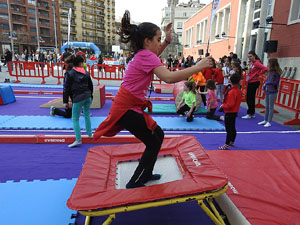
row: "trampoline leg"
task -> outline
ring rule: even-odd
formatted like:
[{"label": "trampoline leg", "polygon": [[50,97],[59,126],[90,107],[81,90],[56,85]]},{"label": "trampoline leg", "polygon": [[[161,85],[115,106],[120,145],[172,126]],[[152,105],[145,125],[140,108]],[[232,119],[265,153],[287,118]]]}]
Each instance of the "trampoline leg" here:
[{"label": "trampoline leg", "polygon": [[210,218],[216,225],[223,225],[222,222],[221,223],[218,219],[210,210],[205,204],[203,201],[204,200],[198,200],[198,203],[199,205],[202,209]]},{"label": "trampoline leg", "polygon": [[115,214],[113,214],[109,215],[109,216],[104,222],[102,225],[107,225],[111,224],[112,221],[116,218]]},{"label": "trampoline leg", "polygon": [[86,216],[85,223],[85,225],[89,225],[90,223],[90,219],[91,217],[90,216]]},{"label": "trampoline leg", "polygon": [[225,223],[223,219],[216,208],[215,209],[215,205],[213,203],[213,199],[210,198],[207,200],[214,214],[218,219],[221,223],[223,225],[225,225]]}]

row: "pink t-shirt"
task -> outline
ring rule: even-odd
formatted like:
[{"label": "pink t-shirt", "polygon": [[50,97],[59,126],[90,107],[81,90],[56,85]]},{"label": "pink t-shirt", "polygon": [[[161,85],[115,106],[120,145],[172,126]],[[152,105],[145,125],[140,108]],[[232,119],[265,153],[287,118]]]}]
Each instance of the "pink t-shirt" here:
[{"label": "pink t-shirt", "polygon": [[211,99],[213,99],[213,103],[211,104],[210,108],[213,109],[218,107],[217,99],[216,97],[215,90],[212,90],[208,89],[207,100],[207,104],[208,106],[211,101]]},{"label": "pink t-shirt", "polygon": [[[151,51],[146,49],[142,49],[137,52],[134,57],[129,63],[127,68],[121,85],[127,90],[131,92],[134,96],[142,100],[145,100],[149,86],[153,77],[153,69],[154,69],[162,65],[160,59]],[[133,110],[142,113],[141,109],[135,108]]]}]

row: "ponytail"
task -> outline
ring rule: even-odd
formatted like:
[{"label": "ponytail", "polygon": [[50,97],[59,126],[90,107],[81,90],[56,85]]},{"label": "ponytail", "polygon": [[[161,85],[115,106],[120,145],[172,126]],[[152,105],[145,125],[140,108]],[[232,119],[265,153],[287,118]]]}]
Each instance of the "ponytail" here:
[{"label": "ponytail", "polygon": [[156,34],[157,30],[161,29],[156,25],[152,23],[145,22],[140,24],[140,25],[131,24],[130,21],[130,11],[126,10],[123,16],[121,23],[121,27],[119,31],[116,33],[120,36],[119,41],[122,43],[129,44],[129,49],[133,52],[133,56],[138,50],[143,49],[144,39],[149,38],[151,41]]}]

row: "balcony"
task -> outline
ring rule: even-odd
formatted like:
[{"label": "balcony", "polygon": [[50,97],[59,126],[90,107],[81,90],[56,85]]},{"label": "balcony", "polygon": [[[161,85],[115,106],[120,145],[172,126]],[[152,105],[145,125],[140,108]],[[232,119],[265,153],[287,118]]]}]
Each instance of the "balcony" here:
[{"label": "balcony", "polygon": [[24,6],[25,4],[25,0],[12,0],[13,4],[21,5]]}]

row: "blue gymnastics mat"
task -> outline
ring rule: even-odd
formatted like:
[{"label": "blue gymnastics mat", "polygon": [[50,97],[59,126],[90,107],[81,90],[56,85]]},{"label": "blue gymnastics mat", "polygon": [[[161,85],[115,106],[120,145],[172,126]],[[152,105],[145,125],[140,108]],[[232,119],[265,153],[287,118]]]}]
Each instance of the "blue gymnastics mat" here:
[{"label": "blue gymnastics mat", "polygon": [[[8,119],[7,121],[3,121],[0,125],[0,129],[19,129],[24,130],[28,129],[43,130],[73,130],[72,120],[61,117],[43,116],[15,116],[12,118],[5,116],[4,117]],[[225,130],[224,126],[219,122],[214,120],[209,120],[205,118],[201,117],[196,117],[193,122],[186,122],[186,117],[153,117],[154,120],[161,126],[163,130]],[[95,130],[102,121],[106,119],[106,117],[91,117],[91,121],[92,129]],[[85,122],[83,117],[81,116],[79,121],[81,129],[85,129]],[[0,120],[3,116],[0,116]]]},{"label": "blue gymnastics mat", "polygon": [[57,180],[51,180],[43,181],[35,180],[31,182],[24,181],[14,182],[7,181],[6,183],[0,183],[0,212],[1,224],[10,225],[30,225],[55,224],[57,225],[62,224],[66,225],[75,222],[75,220],[70,218],[72,214],[77,212],[67,208],[66,203],[75,185],[77,178],[70,180],[63,179]]},{"label": "blue gymnastics mat", "polygon": [[[176,109],[175,104],[153,104],[152,106],[152,110],[153,114],[176,114]],[[207,109],[201,106],[194,114],[205,114],[207,113]]]}]

